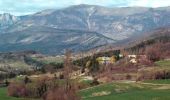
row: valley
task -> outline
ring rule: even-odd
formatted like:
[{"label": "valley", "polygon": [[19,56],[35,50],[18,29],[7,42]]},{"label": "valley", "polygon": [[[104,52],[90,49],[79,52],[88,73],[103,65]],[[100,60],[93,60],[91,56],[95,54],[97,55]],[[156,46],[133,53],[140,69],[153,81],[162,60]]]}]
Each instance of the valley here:
[{"label": "valley", "polygon": [[[44,9],[44,8],[25,15],[13,15],[4,11],[0,16],[0,100],[170,100],[170,17],[170,7],[153,7],[123,6],[113,7],[87,4],[73,5],[62,8]],[[40,5],[41,0],[35,1]],[[38,7],[30,7],[38,10]],[[2,10],[0,6],[0,13]],[[23,9],[24,12],[27,9]]]},{"label": "valley", "polygon": [[[169,84],[170,75],[169,44],[169,32],[164,30],[161,35],[156,35],[161,31],[156,31],[153,36],[147,38],[147,40],[138,42],[132,44],[126,48],[118,50],[111,49],[107,51],[92,53],[88,55],[84,52],[84,54],[71,54],[71,51],[67,51],[65,55],[56,56],[44,55],[34,51],[17,52],[5,53],[1,53],[1,76],[4,75],[4,77],[1,77],[1,83],[8,85],[7,82],[11,84],[8,87],[4,86],[0,87],[1,94],[8,93],[4,95],[0,98],[4,98],[7,100],[39,100],[44,99],[38,95],[34,94],[35,92],[41,93],[39,89],[43,88],[46,89],[44,86],[48,86],[49,90],[56,85],[65,86],[68,80],[68,84],[76,84],[77,88],[78,97],[84,100],[105,100],[103,99],[110,100],[114,99],[127,100],[137,100],[135,99],[144,100],[150,100],[154,99],[163,100],[169,100],[170,96],[168,95],[170,87]],[[16,98],[11,97],[9,93],[12,93],[13,93],[11,89],[22,89],[27,89],[23,91],[24,94],[17,92],[20,94],[15,94],[14,97],[20,97]],[[109,60],[101,61],[99,58],[102,59],[111,59]],[[34,87],[38,85],[41,86]],[[56,84],[52,84],[53,82]]]}]

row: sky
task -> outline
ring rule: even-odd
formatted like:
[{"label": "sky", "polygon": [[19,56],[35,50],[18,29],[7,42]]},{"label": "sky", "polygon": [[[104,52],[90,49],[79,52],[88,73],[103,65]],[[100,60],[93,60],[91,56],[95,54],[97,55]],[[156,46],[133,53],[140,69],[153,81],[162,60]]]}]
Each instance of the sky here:
[{"label": "sky", "polygon": [[161,7],[170,6],[170,0],[0,0],[0,13],[10,13],[16,15],[22,15],[31,14],[42,10],[49,9],[59,9],[73,5],[85,4],[94,5],[99,5],[109,7],[131,7],[135,6],[150,7]]}]

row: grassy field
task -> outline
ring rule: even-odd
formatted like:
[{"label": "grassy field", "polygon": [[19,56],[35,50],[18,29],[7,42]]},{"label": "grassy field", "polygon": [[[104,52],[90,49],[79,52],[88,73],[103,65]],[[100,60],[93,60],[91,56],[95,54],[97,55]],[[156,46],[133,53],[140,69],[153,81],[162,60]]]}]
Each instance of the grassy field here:
[{"label": "grassy field", "polygon": [[50,57],[37,58],[32,58],[38,61],[41,61],[47,64],[52,63],[62,63],[64,59],[63,57],[56,57],[48,56]]},{"label": "grassy field", "polygon": [[170,79],[167,79],[163,80],[147,80],[143,82],[149,83],[160,84],[170,84]]},{"label": "grassy field", "polygon": [[155,62],[156,65],[162,67],[169,67],[170,69],[170,60],[161,60],[163,61],[159,61]]},{"label": "grassy field", "polygon": [[108,84],[107,84],[95,87],[80,91],[80,95],[82,95],[83,99],[84,100],[170,100],[170,96],[169,94],[170,92],[170,86],[165,86],[169,88],[169,89],[164,89],[165,87],[164,85],[151,85],[139,83],[110,83]]},{"label": "grassy field", "polygon": [[5,67],[3,66],[7,66],[7,65],[11,67],[12,69],[16,69],[20,70],[18,69],[22,70],[26,70],[30,69],[31,66],[26,64],[25,62],[21,61],[8,61],[4,62],[0,62],[0,68],[4,69],[5,70],[9,70]]}]

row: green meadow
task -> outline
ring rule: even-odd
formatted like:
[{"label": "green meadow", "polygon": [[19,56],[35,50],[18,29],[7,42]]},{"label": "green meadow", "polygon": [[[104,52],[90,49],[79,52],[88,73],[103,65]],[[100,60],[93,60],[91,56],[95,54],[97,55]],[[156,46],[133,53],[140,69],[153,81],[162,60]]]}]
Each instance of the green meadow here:
[{"label": "green meadow", "polygon": [[170,90],[170,85],[162,85],[152,84],[134,83],[113,83],[106,84],[87,89],[80,91],[80,95],[82,96],[83,100],[170,100],[170,94],[169,96]]}]

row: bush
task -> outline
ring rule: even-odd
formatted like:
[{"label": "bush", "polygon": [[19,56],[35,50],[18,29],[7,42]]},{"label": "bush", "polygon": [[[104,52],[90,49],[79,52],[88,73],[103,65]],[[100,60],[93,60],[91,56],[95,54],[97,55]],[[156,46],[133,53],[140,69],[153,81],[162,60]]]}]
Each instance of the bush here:
[{"label": "bush", "polygon": [[59,79],[64,79],[64,75],[62,74],[60,74],[59,77]]},{"label": "bush", "polygon": [[159,60],[162,59],[169,58],[170,56],[170,43],[157,43],[151,46],[146,48],[146,54],[148,57],[148,59],[154,62]]},{"label": "bush", "polygon": [[18,97],[24,97],[28,96],[28,93],[25,85],[24,84],[12,83],[8,86],[8,94],[9,96]]},{"label": "bush", "polygon": [[93,82],[90,84],[93,86],[101,84],[99,83],[97,78],[94,78]]},{"label": "bush", "polygon": [[132,76],[128,74],[127,73],[126,78],[127,80],[131,80]]},{"label": "bush", "polygon": [[158,49],[159,49],[159,47],[153,46],[154,47],[150,47],[146,49],[146,54],[149,60],[153,61],[154,62],[160,60],[161,56],[161,54]]},{"label": "bush", "polygon": [[48,92],[43,95],[43,100],[80,100],[79,96],[77,94],[77,90],[74,85],[69,85],[71,86],[66,87],[68,86],[63,86],[57,87],[48,91]]},{"label": "bush", "polygon": [[138,72],[138,76],[137,80],[139,81],[144,80],[150,80],[163,79],[170,79],[170,71],[165,70],[161,70],[153,69],[151,70],[142,70]]},{"label": "bush", "polygon": [[18,97],[27,97],[34,98],[41,97],[46,91],[47,93],[47,90],[54,87],[54,85],[50,83],[52,83],[52,79],[51,81],[50,79],[45,77],[46,78],[41,78],[37,81],[33,83],[34,82],[25,84],[24,82],[22,83],[23,82],[19,83],[11,83],[8,87],[8,94],[9,96]]}]

